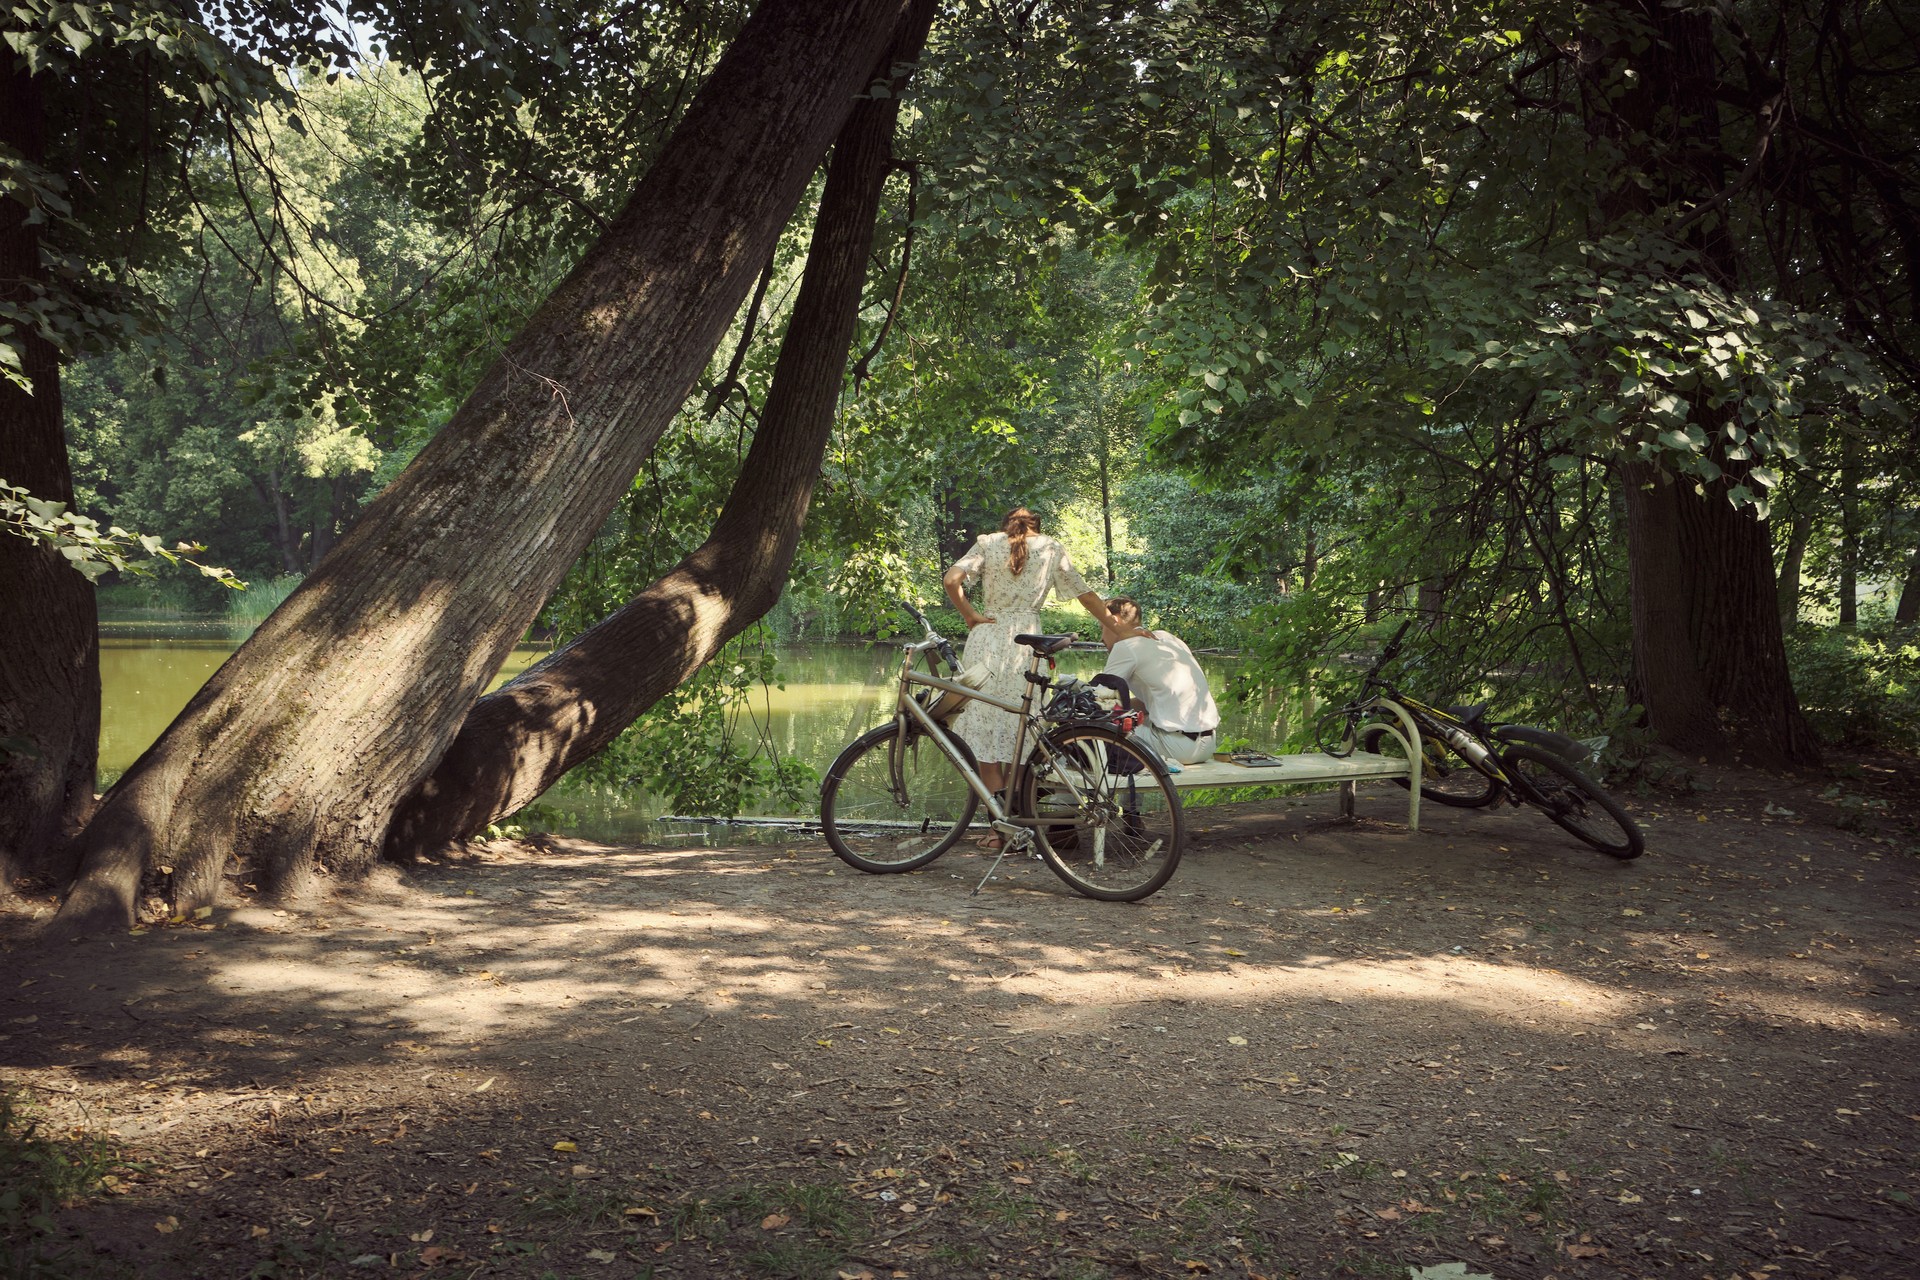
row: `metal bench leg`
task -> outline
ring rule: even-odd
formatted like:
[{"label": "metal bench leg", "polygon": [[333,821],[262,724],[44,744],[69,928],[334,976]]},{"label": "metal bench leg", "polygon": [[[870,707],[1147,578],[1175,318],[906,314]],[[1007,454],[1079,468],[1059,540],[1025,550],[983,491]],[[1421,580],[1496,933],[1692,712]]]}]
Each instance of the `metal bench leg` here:
[{"label": "metal bench leg", "polygon": [[1352,819],[1356,813],[1356,784],[1350,780],[1339,784],[1341,815]]}]

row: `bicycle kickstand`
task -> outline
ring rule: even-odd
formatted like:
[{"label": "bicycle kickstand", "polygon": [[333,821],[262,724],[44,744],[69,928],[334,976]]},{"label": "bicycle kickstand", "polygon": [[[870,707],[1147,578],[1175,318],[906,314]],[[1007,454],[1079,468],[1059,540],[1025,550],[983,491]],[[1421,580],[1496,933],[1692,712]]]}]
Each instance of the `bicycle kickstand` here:
[{"label": "bicycle kickstand", "polygon": [[1002,836],[1002,844],[998,854],[981,880],[970,893],[969,897],[976,897],[992,877],[1009,852],[1018,849],[1023,852],[1027,849],[1032,835],[1027,829],[1003,822],[992,823],[992,828]]}]

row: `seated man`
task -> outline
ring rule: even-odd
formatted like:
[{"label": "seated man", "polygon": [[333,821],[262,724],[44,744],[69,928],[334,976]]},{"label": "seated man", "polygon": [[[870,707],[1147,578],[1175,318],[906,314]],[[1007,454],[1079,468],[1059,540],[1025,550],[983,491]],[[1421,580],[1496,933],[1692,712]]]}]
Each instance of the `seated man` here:
[{"label": "seated man", "polygon": [[1102,625],[1102,638],[1110,652],[1104,671],[1127,680],[1136,704],[1144,709],[1148,720],[1133,734],[1166,760],[1186,764],[1209,760],[1215,749],[1215,732],[1221,719],[1204,673],[1188,647],[1170,632],[1143,629],[1139,605],[1129,597],[1116,597],[1106,602],[1113,621]]}]

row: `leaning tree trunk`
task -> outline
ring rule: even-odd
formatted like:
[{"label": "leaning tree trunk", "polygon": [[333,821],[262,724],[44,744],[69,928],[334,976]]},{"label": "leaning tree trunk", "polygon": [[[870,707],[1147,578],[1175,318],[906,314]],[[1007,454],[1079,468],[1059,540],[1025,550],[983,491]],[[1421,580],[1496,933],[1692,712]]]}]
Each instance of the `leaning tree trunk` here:
[{"label": "leaning tree trunk", "polygon": [[[96,610],[93,586],[52,548],[0,531],[0,595],[7,627],[0,664],[0,891],[26,874],[67,878],[59,854],[66,835],[84,819],[92,804],[100,715]],[[27,489],[38,498],[71,504],[74,498],[63,427],[58,353],[29,327],[15,330],[32,395],[0,379],[0,478]],[[39,239],[28,208],[15,199],[0,199],[0,302],[30,307],[43,274]],[[0,144],[31,162],[40,158],[38,94],[23,66],[11,65],[0,88]]]},{"label": "leaning tree trunk", "polygon": [[[776,602],[784,586],[831,431],[858,314],[904,75],[896,73],[889,97],[863,99],[843,127],[829,167],[802,282],[752,446],[709,539],[626,606],[474,706],[436,770],[400,808],[388,833],[387,854],[404,860],[477,833],[527,804],[688,677]],[[880,70],[912,63],[918,57],[932,16],[933,0],[915,0]]]},{"label": "leaning tree trunk", "polygon": [[615,503],[693,385],[895,29],[904,0],[767,0],[745,24],[624,210],[502,353],[449,423],[359,519],[330,556],[219,671],[117,785],[83,835],[81,871],[55,925],[68,929],[109,927],[130,921],[143,874],[159,878],[176,912],[213,901],[231,855],[246,854],[265,889],[297,893],[317,870],[361,872],[376,858],[394,809],[443,755],[472,703]]}]

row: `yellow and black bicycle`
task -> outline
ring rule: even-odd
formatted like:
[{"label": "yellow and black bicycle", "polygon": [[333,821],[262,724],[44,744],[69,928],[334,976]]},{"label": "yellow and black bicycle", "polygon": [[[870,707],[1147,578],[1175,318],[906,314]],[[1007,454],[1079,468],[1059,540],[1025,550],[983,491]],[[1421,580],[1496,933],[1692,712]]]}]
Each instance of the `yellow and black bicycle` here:
[{"label": "yellow and black bicycle", "polygon": [[1322,749],[1337,756],[1356,750],[1390,754],[1402,750],[1397,735],[1388,733],[1377,717],[1382,704],[1389,700],[1405,710],[1419,728],[1422,754],[1420,791],[1423,799],[1460,808],[1480,808],[1506,801],[1536,805],[1549,819],[1593,848],[1624,861],[1644,852],[1644,833],[1618,803],[1580,769],[1595,758],[1604,740],[1581,740],[1541,727],[1489,721],[1487,703],[1445,707],[1427,705],[1381,677],[1380,672],[1398,654],[1411,620],[1400,627],[1364,676],[1359,699],[1329,713],[1322,723]]}]

